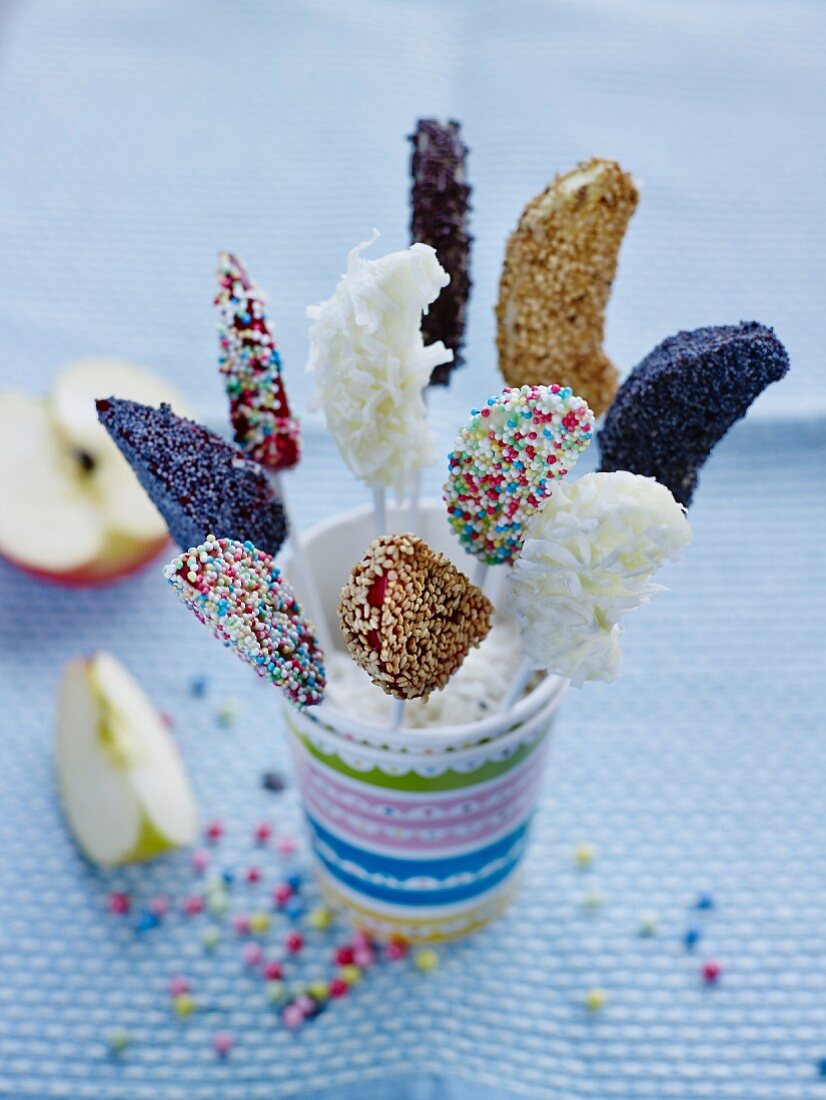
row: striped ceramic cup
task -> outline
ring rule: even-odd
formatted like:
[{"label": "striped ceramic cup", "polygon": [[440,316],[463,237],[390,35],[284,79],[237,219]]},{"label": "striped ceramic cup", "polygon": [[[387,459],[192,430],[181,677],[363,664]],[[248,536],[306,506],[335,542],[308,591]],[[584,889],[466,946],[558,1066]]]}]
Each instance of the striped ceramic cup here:
[{"label": "striped ceramic cup", "polygon": [[[548,676],[509,712],[461,726],[392,731],[372,725],[327,703],[301,713],[285,706],[297,782],[302,797],[318,881],[329,904],[347,909],[357,924],[379,936],[401,935],[411,942],[436,941],[467,934],[500,914],[515,893],[531,820],[536,807],[552,720],[568,684]],[[334,616],[338,592],[373,536],[371,510],[360,508],[316,528],[305,537],[303,549],[335,640],[341,639]],[[469,560],[452,542],[440,502],[422,504],[414,529],[435,548],[448,554],[461,569]],[[409,530],[407,513],[390,511],[391,530]],[[306,598],[297,569],[294,583],[300,597]],[[289,560],[284,571],[292,579]]]}]

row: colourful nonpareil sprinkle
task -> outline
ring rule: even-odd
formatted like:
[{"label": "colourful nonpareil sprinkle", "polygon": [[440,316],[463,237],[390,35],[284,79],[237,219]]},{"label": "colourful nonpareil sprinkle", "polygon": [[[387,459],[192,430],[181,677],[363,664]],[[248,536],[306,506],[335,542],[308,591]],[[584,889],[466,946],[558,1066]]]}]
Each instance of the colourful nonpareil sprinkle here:
[{"label": "colourful nonpareil sprinkle", "polygon": [[293,895],[293,888],[285,882],[278,885],[273,892],[273,902],[278,908],[282,908]]},{"label": "colourful nonpareil sprinkle", "polygon": [[181,975],[175,975],[169,980],[168,989],[170,996],[174,998],[190,991],[190,985],[188,979]]},{"label": "colourful nonpareil sprinkle", "polygon": [[291,954],[298,954],[303,948],[304,944],[304,940],[301,934],[295,931],[287,934],[284,941],[284,946],[287,952]]},{"label": "colourful nonpareil sprinkle", "polygon": [[585,1006],[588,1011],[594,1013],[599,1011],[604,1007],[607,1002],[607,995],[605,991],[597,986],[588,990],[585,996]]},{"label": "colourful nonpareil sprinkle", "polygon": [[250,866],[245,873],[245,879],[247,883],[253,885],[261,881],[261,872],[259,868],[255,866]]},{"label": "colourful nonpareil sprinkle", "polygon": [[683,939],[683,943],[687,950],[692,950],[701,938],[701,933],[699,929],[695,928],[688,928],[684,934]]},{"label": "colourful nonpareil sprinkle", "polygon": [[229,898],[225,890],[221,889],[210,890],[207,896],[206,903],[207,909],[211,915],[217,918],[223,917],[229,909]]},{"label": "colourful nonpareil sprinkle", "polygon": [[274,960],[264,964],[262,973],[265,980],[269,982],[280,981],[284,975],[283,967],[280,962]]},{"label": "colourful nonpareil sprinkle", "polygon": [[589,843],[583,843],[578,845],[574,852],[574,861],[576,866],[581,869],[587,869],[592,865],[596,856],[596,850],[595,846]]},{"label": "colourful nonpareil sprinkle", "polygon": [[282,1013],[282,1021],[287,1028],[292,1030],[301,1027],[305,1021],[305,1015],[297,1004],[294,1003],[287,1006]]},{"label": "colourful nonpareil sprinkle", "polygon": [[189,690],[191,695],[195,698],[203,698],[207,692],[209,684],[209,678],[205,676],[197,676],[191,680]]},{"label": "colourful nonpareil sprinkle", "polygon": [[269,771],[263,774],[261,778],[261,784],[264,789],[272,793],[281,793],[286,787],[286,781],[282,775],[276,772]]},{"label": "colourful nonpareil sprinkle", "polygon": [[125,893],[121,892],[112,892],[107,899],[107,907],[110,912],[117,915],[125,915],[130,911],[131,903],[129,896]]},{"label": "colourful nonpareil sprinkle", "polygon": [[130,1042],[130,1036],[127,1030],[121,1027],[111,1029],[107,1036],[107,1042],[110,1052],[114,1055],[121,1055],[126,1049]]},{"label": "colourful nonpareil sprinkle", "polygon": [[715,960],[709,960],[702,966],[702,975],[703,979],[706,984],[714,984],[719,980],[722,970],[720,963]]},{"label": "colourful nonpareil sprinkle", "polygon": [[256,843],[263,844],[267,842],[272,835],[273,830],[271,824],[265,821],[256,825],[254,832],[254,838]]},{"label": "colourful nonpareil sprinkle", "polygon": [[693,907],[701,911],[707,911],[714,908],[714,900],[711,894],[706,893],[702,893],[698,895]]},{"label": "colourful nonpareil sprinkle", "polygon": [[234,724],[239,712],[239,704],[234,700],[228,700],[218,708],[216,715],[216,720],[219,726],[223,728],[229,728]]},{"label": "colourful nonpareil sprinkle", "polygon": [[329,909],[322,907],[317,907],[309,911],[307,918],[307,923],[310,928],[321,931],[326,930],[330,925],[332,921],[332,914]]},{"label": "colourful nonpareil sprinkle", "polygon": [[204,850],[197,850],[192,857],[192,864],[193,870],[197,873],[202,873],[206,871],[210,864],[210,856],[208,852]]},{"label": "colourful nonpareil sprinkle", "polygon": [[654,936],[658,928],[658,920],[655,914],[648,913],[641,916],[638,930],[640,936],[645,938]]},{"label": "colourful nonpareil sprinkle", "polygon": [[249,942],[243,946],[242,956],[244,964],[249,967],[256,967],[260,965],[263,960],[263,950],[259,943]]},{"label": "colourful nonpareil sprinkle", "polygon": [[358,966],[354,965],[343,965],[338,972],[338,978],[345,983],[348,987],[359,983],[362,977],[362,972]]},{"label": "colourful nonpareil sprinkle", "polygon": [[182,906],[184,913],[189,916],[194,916],[203,912],[205,905],[204,899],[196,895],[190,895],[184,899]]},{"label": "colourful nonpareil sprinkle", "polygon": [[158,927],[160,923],[160,917],[149,910],[145,910],[139,916],[135,924],[135,931],[139,933],[150,931]]},{"label": "colourful nonpareil sprinkle", "polygon": [[205,836],[209,841],[216,842],[223,837],[225,830],[223,823],[219,821],[214,821],[207,825],[205,832]]},{"label": "colourful nonpareil sprinkle", "polygon": [[505,389],[472,414],[448,456],[449,476],[443,488],[449,523],[465,549],[487,564],[513,563],[524,540],[524,524],[551,494],[553,482],[569,472],[592,438],[593,416],[585,401],[574,395],[570,388],[553,385]]},{"label": "colourful nonpareil sprinkle", "polygon": [[217,1056],[225,1059],[230,1053],[233,1046],[233,1039],[227,1032],[219,1032],[214,1035],[212,1042],[213,1048]]},{"label": "colourful nonpareil sprinkle", "polygon": [[438,955],[434,950],[425,948],[416,951],[413,957],[413,963],[416,969],[422,972],[429,972],[435,969],[438,965],[439,959]]},{"label": "colourful nonpareil sprinkle", "polygon": [[173,998],[173,1007],[176,1014],[182,1018],[186,1018],[192,1015],[195,1011],[197,1006],[193,997],[187,993],[181,993]]},{"label": "colourful nonpareil sprinkle", "polygon": [[203,931],[202,938],[202,944],[205,951],[214,951],[218,946],[221,940],[221,932],[219,928],[215,926],[210,926]]},{"label": "colourful nonpareil sprinkle", "polygon": [[292,417],[283,382],[281,361],[266,313],[264,293],[255,285],[242,261],[232,253],[222,252],[219,257],[218,273],[219,289],[215,302],[219,316],[219,371],[224,376],[235,440],[247,455],[267,468],[279,471],[295,466],[300,457],[300,434],[298,421]]},{"label": "colourful nonpareil sprinkle", "polygon": [[284,580],[270,555],[256,549],[254,545],[209,536],[204,544],[173,560],[164,570],[164,575],[181,599],[224,645],[232,649],[261,676],[281,688],[295,706],[304,707],[320,703],[326,683],[323,656],[310,624],[288,583]]},{"label": "colourful nonpareil sprinkle", "polygon": [[601,908],[604,902],[604,896],[602,892],[595,887],[587,891],[583,899],[583,904],[588,911],[595,912]]},{"label": "colourful nonpareil sprinkle", "polygon": [[287,988],[283,981],[279,980],[271,980],[266,983],[265,992],[267,998],[271,1003],[280,1004],[286,1000],[287,996]]},{"label": "colourful nonpareil sprinkle", "polygon": [[262,935],[266,933],[270,928],[271,920],[269,914],[263,911],[258,911],[251,914],[248,921],[250,930],[253,934]]},{"label": "colourful nonpareil sprinkle", "polygon": [[160,919],[168,915],[170,908],[170,903],[167,897],[159,895],[150,899],[148,906],[149,912]]}]

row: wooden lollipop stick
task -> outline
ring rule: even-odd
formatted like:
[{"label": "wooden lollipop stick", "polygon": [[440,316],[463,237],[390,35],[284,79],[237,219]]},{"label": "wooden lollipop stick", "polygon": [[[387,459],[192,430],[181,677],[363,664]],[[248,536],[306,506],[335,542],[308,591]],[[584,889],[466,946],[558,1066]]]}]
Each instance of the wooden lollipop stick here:
[{"label": "wooden lollipop stick", "polygon": [[324,611],[324,606],[313,574],[308,562],[299,531],[291,516],[284,490],[284,478],[278,473],[268,471],[268,476],[280,498],[288,523],[288,540],[292,553],[292,570],[305,594],[310,618],[315,629],[316,636],[321,647],[326,655],[332,655],[334,648]]}]

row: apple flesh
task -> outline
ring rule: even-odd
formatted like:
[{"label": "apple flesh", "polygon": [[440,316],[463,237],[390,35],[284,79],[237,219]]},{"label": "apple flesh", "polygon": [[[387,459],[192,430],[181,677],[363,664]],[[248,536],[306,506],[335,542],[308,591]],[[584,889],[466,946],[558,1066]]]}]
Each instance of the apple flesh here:
[{"label": "apple flesh", "polygon": [[99,866],[110,867],[151,858],[193,842],[199,829],[196,802],[180,756],[164,722],[134,677],[112,655],[102,651],[91,658],[71,662],[66,669],[60,689],[56,745],[56,765],[61,799],[71,832],[85,855]]},{"label": "apple flesh", "polygon": [[95,398],[113,393],[155,402],[166,401],[182,412],[183,401],[160,378],[121,361],[83,360],[61,375],[49,400],[12,393],[0,394],[0,555],[31,574],[66,585],[93,585],[107,582],[130,573],[155,557],[169,542],[165,523],[96,417]]}]

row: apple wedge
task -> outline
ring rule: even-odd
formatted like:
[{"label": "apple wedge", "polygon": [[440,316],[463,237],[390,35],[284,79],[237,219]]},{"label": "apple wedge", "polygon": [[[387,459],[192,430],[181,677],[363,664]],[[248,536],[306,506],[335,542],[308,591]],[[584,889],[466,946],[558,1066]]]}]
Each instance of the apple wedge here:
[{"label": "apple wedge", "polygon": [[110,653],[100,652],[90,658],[71,662],[66,668],[60,689],[56,744],[56,766],[61,799],[71,831],[86,857],[105,868],[148,859],[195,841],[199,820],[194,796],[179,753],[162,719],[134,677]]},{"label": "apple wedge", "polygon": [[0,394],[0,555],[31,574],[67,585],[94,585],[123,577],[155,557],[169,542],[165,523],[96,417],[95,398],[114,392],[168,402],[183,412],[184,402],[163,380],[133,365],[116,360],[83,360],[67,369],[56,383],[50,399],[10,393]]}]

